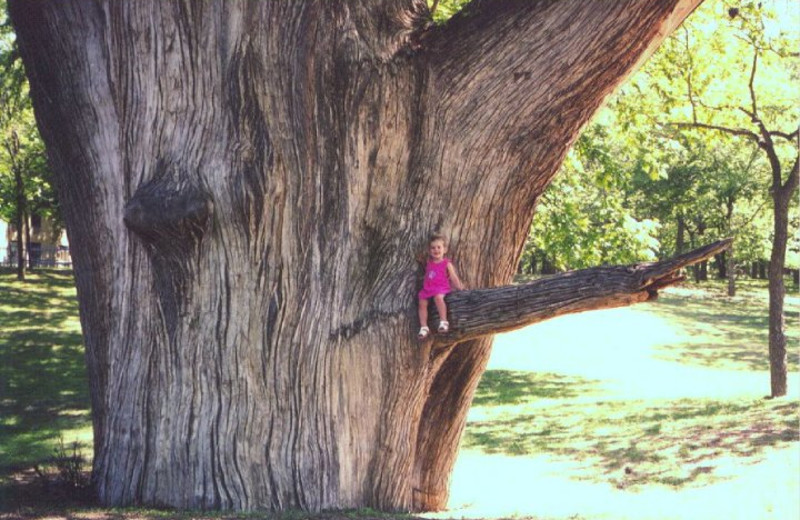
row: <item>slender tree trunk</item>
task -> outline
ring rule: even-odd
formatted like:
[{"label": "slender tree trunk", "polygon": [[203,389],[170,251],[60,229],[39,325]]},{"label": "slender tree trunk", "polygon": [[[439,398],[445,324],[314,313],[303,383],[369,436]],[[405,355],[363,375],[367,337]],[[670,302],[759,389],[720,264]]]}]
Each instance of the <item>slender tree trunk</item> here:
[{"label": "slender tree trunk", "polygon": [[12,167],[14,174],[15,181],[16,213],[17,243],[17,280],[25,280],[26,263],[26,259],[29,254],[25,246],[25,238],[27,234],[28,225],[25,193],[21,170],[17,167]]},{"label": "slender tree trunk", "polygon": [[[771,167],[772,177],[771,192],[774,205],[773,216],[774,224],[771,256],[769,266],[769,351],[771,382],[771,397],[779,397],[787,394],[786,338],[784,316],[784,303],[785,295],[784,276],[789,220],[789,206],[800,184],[800,128],[795,128],[793,142],[797,154],[792,165],[788,170],[788,175],[784,182],[781,161],[776,151],[772,136],[761,120],[754,116],[754,120],[758,125],[762,139],[759,144],[766,154]],[[751,94],[755,108],[755,96],[751,81]]]},{"label": "slender tree trunk", "polygon": [[733,245],[726,251],[727,270],[727,292],[728,296],[732,297],[736,295],[736,267],[734,259],[734,254]]},{"label": "slender tree trunk", "polygon": [[[446,505],[448,481],[474,390],[489,358],[492,332],[505,328],[516,313],[501,304],[490,328],[466,321],[448,337],[418,346],[414,311],[420,271],[415,259],[431,230],[442,229],[451,236],[450,255],[473,287],[499,288],[514,275],[536,203],[581,127],[613,90],[694,7],[700,0],[601,2],[472,2],[468,13],[441,27],[430,26],[427,4],[421,0],[130,2],[66,0],[8,2],[31,83],[34,106],[55,174],[72,248],[91,383],[95,440],[93,481],[103,503],[246,509],[326,508],[439,509]],[[634,268],[630,279],[592,277],[593,308],[639,302],[672,276]],[[451,312],[473,308],[467,292],[463,300],[453,297]],[[557,308],[579,309],[567,301]]]},{"label": "slender tree trunk", "polygon": [[[736,295],[736,267],[734,257],[734,253],[733,244],[729,249],[723,253],[725,255],[727,276],[727,290],[728,296],[732,297]],[[728,233],[732,235],[733,225],[734,199],[731,196],[727,201],[727,207],[726,218]]]},{"label": "slender tree trunk", "polygon": [[[704,282],[708,280],[708,264],[706,260],[695,265],[695,281],[699,283]],[[707,227],[702,216],[697,220],[696,233],[696,238],[698,243],[702,243],[706,228]],[[695,244],[694,237],[693,238],[693,245]]]},{"label": "slender tree trunk", "polygon": [[784,306],[785,290],[783,275],[786,247],[788,240],[788,207],[789,197],[781,197],[778,192],[774,197],[775,206],[774,217],[774,232],[771,258],[769,266],[769,351],[771,382],[771,397],[777,397],[785,395],[787,391],[786,345],[787,341],[785,333]]},{"label": "slender tree trunk", "polygon": [[25,232],[25,245],[27,265],[27,269],[29,270],[33,269],[35,260],[34,253],[31,246],[32,242],[31,236],[32,226],[31,224],[32,220],[30,212],[26,204],[25,223],[26,221]]},{"label": "slender tree trunk", "polygon": [[786,338],[785,331],[784,308],[785,291],[784,274],[789,222],[789,206],[798,187],[800,155],[795,162],[784,185],[781,174],[780,165],[773,148],[769,148],[768,152],[773,168],[773,185],[772,192],[774,204],[774,222],[772,248],[769,271],[769,350],[771,381],[771,397],[778,397],[787,394]]},{"label": "slender tree trunk", "polygon": [[714,257],[714,266],[717,270],[717,278],[721,280],[727,279],[727,258],[725,252],[724,252]]},{"label": "slender tree trunk", "polygon": [[685,221],[682,215],[678,215],[677,220],[676,247],[676,254],[682,254],[685,250],[685,236],[686,230]]},{"label": "slender tree trunk", "polygon": [[24,182],[22,174],[22,170],[18,161],[18,157],[20,152],[20,146],[19,137],[16,131],[12,130],[9,137],[4,140],[4,145],[8,154],[11,170],[14,176],[15,223],[17,232],[17,279],[21,281],[25,279],[25,262],[26,252],[24,246],[24,239],[27,222],[26,216],[27,212],[27,200],[24,187]]}]

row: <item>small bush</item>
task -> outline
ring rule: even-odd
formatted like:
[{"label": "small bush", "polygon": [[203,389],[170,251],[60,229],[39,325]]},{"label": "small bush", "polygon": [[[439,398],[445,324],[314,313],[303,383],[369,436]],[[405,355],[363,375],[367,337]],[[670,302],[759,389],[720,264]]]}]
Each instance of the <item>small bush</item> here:
[{"label": "small bush", "polygon": [[55,453],[52,459],[53,464],[57,470],[60,483],[66,487],[77,489],[84,489],[89,487],[89,479],[84,469],[86,460],[82,453],[80,445],[77,441],[73,441],[68,449],[64,442],[63,437],[59,437],[58,444],[55,449]]}]

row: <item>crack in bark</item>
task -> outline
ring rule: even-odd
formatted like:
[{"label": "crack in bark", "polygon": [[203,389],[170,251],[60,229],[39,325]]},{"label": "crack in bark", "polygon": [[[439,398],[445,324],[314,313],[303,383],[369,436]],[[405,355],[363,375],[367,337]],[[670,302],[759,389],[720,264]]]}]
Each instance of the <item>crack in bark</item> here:
[{"label": "crack in bark", "polygon": [[406,313],[396,312],[389,312],[376,310],[364,313],[350,323],[344,324],[329,333],[329,338],[332,342],[341,339],[347,340],[368,329],[370,325],[381,319],[386,319],[395,318],[404,314],[411,316],[411,312]]}]

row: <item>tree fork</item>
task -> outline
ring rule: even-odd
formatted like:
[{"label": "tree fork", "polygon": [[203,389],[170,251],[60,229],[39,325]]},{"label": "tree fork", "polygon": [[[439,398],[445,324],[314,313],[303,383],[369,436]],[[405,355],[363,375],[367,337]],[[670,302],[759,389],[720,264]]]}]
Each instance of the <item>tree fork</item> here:
[{"label": "tree fork", "polygon": [[[496,287],[510,283],[537,202],[582,126],[613,90],[701,0],[553,1],[475,1],[468,13],[441,26],[429,26],[426,2],[413,0],[139,2],[64,0],[10,0],[9,7],[28,74],[35,111],[55,174],[71,242],[91,384],[95,438],[93,481],[102,503],[165,505],[181,508],[261,509],[374,507],[393,510],[445,507],[447,487],[472,396],[491,352],[489,332],[476,331],[425,357],[416,340],[413,301],[418,285],[414,255],[432,228],[448,230],[454,260],[473,286]],[[650,290],[672,279],[666,274],[649,285]]]}]

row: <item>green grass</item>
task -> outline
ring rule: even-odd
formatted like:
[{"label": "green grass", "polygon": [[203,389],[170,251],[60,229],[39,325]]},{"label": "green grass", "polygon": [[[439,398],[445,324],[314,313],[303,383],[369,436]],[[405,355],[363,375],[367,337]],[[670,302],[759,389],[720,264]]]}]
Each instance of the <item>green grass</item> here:
[{"label": "green grass", "polygon": [[61,271],[39,271],[28,274],[28,280],[19,283],[11,270],[0,270],[0,485],[6,482],[11,472],[36,466],[46,466],[53,456],[59,436],[68,442],[79,441],[91,453],[91,425],[88,387],[75,290],[71,272]]},{"label": "green grass", "polygon": [[[581,463],[573,478],[635,490],[641,486],[662,485],[678,489],[714,482],[724,464],[755,464],[770,449],[798,442],[798,400],[730,399],[645,400],[606,395],[605,381],[592,377],[512,370],[487,370],[478,389],[462,444],[466,449],[516,456],[548,456]],[[16,281],[12,271],[0,271],[0,519],[6,498],[15,490],[12,480],[31,475],[33,467],[50,465],[58,439],[81,441],[84,455],[91,457],[91,426],[88,390],[75,291],[69,272],[43,271],[32,273],[24,284]],[[716,283],[665,293],[658,301],[636,307],[684,330],[690,341],[657,346],[658,357],[666,361],[710,368],[766,371],[766,291],[762,282],[740,284],[740,294],[732,299],[724,295],[724,285]],[[66,504],[61,508],[77,507],[69,516],[78,518],[198,518],[197,514],[133,509],[94,509]],[[798,343],[797,314],[800,307],[796,296],[787,299],[787,326],[791,345]],[[396,518],[365,510],[335,513],[324,518]],[[258,514],[203,514],[202,518],[264,518]],[[270,517],[288,520],[313,518],[301,512]],[[14,509],[14,514],[35,518],[41,510]],[[797,349],[790,352],[790,368],[798,369]],[[27,502],[38,504],[41,497],[33,496]]]},{"label": "green grass", "polygon": [[[657,484],[679,487],[705,484],[716,480],[717,466],[735,459],[743,464],[757,462],[769,447],[785,446],[800,439],[800,404],[797,400],[715,399],[643,400],[616,395],[604,398],[604,381],[556,374],[503,370],[488,370],[479,385],[462,446],[492,454],[531,456],[544,454],[585,463],[574,478],[610,483],[620,488]],[[684,365],[715,369],[760,371],[767,374],[767,294],[765,281],[740,282],[737,297],[726,296],[724,283],[689,284],[661,295],[657,301],[634,307],[636,311],[651,314],[683,333],[661,346],[656,339],[655,358]],[[796,325],[800,305],[796,296],[786,299],[787,334],[789,339],[788,363],[790,371],[797,371],[800,334]],[[577,349],[592,348],[590,340]],[[675,381],[681,385],[691,385],[693,381]],[[648,334],[648,330],[637,329],[637,334]]]},{"label": "green grass", "polygon": [[480,389],[473,401],[473,406],[494,406],[514,404],[519,404],[533,400],[546,399],[565,399],[590,394],[597,391],[597,381],[586,380],[579,378],[553,374],[547,374],[501,370],[491,370],[484,373],[480,385]]},{"label": "green grass", "polygon": [[[685,348],[677,348],[673,345],[663,345],[661,357],[682,363],[721,368],[764,371],[769,369],[767,352],[768,338],[768,295],[766,289],[766,280],[743,280],[738,283],[736,297],[727,296],[725,283],[721,281],[706,282],[701,285],[687,284],[684,292],[666,292],[655,302],[645,306],[666,317],[693,337],[694,341]],[[800,367],[800,351],[796,347],[800,342],[800,300],[795,293],[787,295],[784,305],[788,348],[787,364],[790,371],[797,371]]]},{"label": "green grass", "polygon": [[[620,488],[644,484],[666,484],[676,486],[707,483],[714,478],[712,468],[720,457],[738,457],[744,462],[754,462],[766,447],[783,445],[800,439],[798,428],[799,402],[778,400],[723,401],[686,399],[656,403],[645,401],[597,401],[567,398],[557,404],[543,404],[533,399],[513,408],[492,404],[477,407],[471,412],[472,420],[468,423],[463,446],[485,452],[512,455],[531,455],[548,454],[586,462],[583,469],[575,478],[609,482]],[[478,389],[479,400],[486,391],[481,385]],[[493,378],[500,377],[490,371],[486,374]],[[518,374],[510,373],[506,376],[513,378]]]}]

